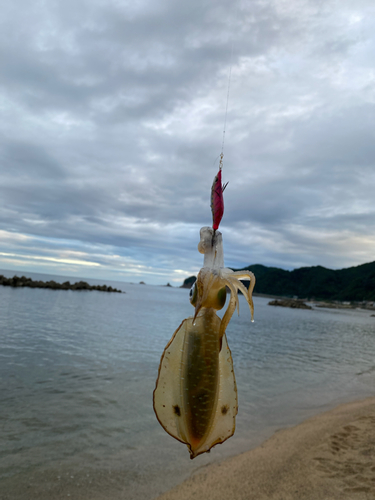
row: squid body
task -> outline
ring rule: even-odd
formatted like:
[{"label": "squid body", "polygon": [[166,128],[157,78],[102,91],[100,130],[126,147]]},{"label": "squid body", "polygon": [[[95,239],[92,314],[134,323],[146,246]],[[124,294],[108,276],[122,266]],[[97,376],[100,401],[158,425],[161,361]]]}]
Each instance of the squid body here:
[{"label": "squid body", "polygon": [[[254,274],[248,271],[235,272],[224,267],[222,236],[220,232],[205,226],[200,232],[200,242],[197,249],[204,255],[204,263],[190,292],[190,301],[195,309],[194,316],[185,319],[175,332],[167,345],[161,358],[156,386],[153,396],[154,410],[160,423],[167,433],[188,446],[191,459],[203,453],[232,436],[235,430],[235,418],[238,409],[237,400],[237,391],[231,354],[227,341],[225,331],[235,309],[239,307],[238,290],[242,292],[248,302],[253,319],[253,308],[252,293],[255,283]],[[221,320],[216,312],[225,306],[227,289],[231,295],[226,310]],[[243,278],[251,281],[248,290],[242,282]]]}]

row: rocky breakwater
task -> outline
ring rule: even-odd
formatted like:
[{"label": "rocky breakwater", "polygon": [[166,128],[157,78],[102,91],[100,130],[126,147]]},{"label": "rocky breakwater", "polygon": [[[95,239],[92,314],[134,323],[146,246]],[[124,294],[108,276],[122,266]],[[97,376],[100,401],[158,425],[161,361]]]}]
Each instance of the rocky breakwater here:
[{"label": "rocky breakwater", "polygon": [[302,309],[312,309],[312,307],[311,307],[306,304],[301,300],[293,299],[277,299],[279,300],[274,300],[269,302],[268,305],[286,307]]},{"label": "rocky breakwater", "polygon": [[107,285],[91,285],[86,282],[82,281],[77,282],[72,284],[68,281],[61,284],[52,280],[44,282],[44,281],[33,280],[24,276],[21,277],[15,276],[12,278],[7,278],[0,274],[0,285],[6,286],[17,287],[43,288],[47,288],[55,290],[93,290],[107,292],[113,292],[122,293],[122,291]]}]

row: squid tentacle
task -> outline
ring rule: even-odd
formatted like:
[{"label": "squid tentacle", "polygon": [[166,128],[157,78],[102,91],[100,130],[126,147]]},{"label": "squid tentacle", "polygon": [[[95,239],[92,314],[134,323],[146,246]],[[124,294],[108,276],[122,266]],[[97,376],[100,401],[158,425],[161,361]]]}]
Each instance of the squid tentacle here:
[{"label": "squid tentacle", "polygon": [[243,284],[243,283],[235,278],[231,277],[228,277],[227,279],[234,284],[236,288],[242,292],[242,293],[246,298],[246,300],[248,295],[248,291],[247,289]]},{"label": "squid tentacle", "polygon": [[[254,307],[252,297],[252,291],[249,291],[241,281],[236,280],[237,287],[239,288],[239,289],[243,294],[246,299],[250,309],[251,315],[252,320],[253,320],[254,312]],[[229,278],[230,280],[234,280],[236,278]]]},{"label": "squid tentacle", "polygon": [[[238,286],[244,295],[249,305],[251,312],[252,320],[253,322],[254,311],[254,307],[253,302],[252,295],[256,280],[254,274],[249,271],[235,271],[227,278],[234,278],[238,280],[243,280],[245,279],[250,281],[248,290],[240,281],[238,283],[242,284]],[[240,287],[243,286],[243,289]]]},{"label": "squid tentacle", "polygon": [[[225,280],[227,286],[230,287],[230,285],[232,285],[234,289],[236,298],[237,312],[238,316],[239,314],[239,307],[238,292],[239,288],[238,284],[239,282],[235,279],[230,278],[232,277],[227,277]],[[231,292],[232,294],[232,291]]]},{"label": "squid tentacle", "polygon": [[231,292],[229,303],[224,315],[221,321],[220,330],[220,337],[222,337],[225,333],[226,329],[235,310],[239,303],[237,293],[232,283],[228,282],[230,281],[226,279],[222,281],[226,282],[225,283],[229,288]]}]

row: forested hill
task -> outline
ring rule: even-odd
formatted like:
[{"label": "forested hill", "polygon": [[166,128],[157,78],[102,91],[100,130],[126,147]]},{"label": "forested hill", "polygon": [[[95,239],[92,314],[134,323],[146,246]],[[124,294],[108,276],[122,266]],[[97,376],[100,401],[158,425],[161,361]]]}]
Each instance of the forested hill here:
[{"label": "forested hill", "polygon": [[298,268],[292,271],[288,271],[273,267],[268,267],[258,264],[253,265],[243,268],[253,272],[256,277],[256,283],[254,292],[272,295],[292,297],[322,299],[346,301],[375,301],[375,262],[365,264],[340,270],[333,270],[320,266]]},{"label": "forested hill", "polygon": [[[315,299],[319,300],[360,301],[375,301],[375,262],[339,270],[328,269],[321,266],[305,267],[289,271],[278,268],[256,264],[243,268],[251,271],[256,275],[256,283],[254,292],[269,295]],[[196,278],[192,276],[186,279],[182,287],[190,288]]]}]

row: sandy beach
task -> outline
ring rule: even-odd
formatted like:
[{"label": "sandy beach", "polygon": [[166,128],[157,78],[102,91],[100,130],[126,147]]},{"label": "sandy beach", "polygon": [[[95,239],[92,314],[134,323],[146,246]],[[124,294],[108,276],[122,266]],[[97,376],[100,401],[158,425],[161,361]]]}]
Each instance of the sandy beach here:
[{"label": "sandy beach", "polygon": [[375,398],[369,398],[364,400],[342,405],[330,411],[312,418],[295,427],[279,431],[260,447],[220,463],[203,468],[182,484],[158,498],[158,500],[253,500],[330,500],[347,499],[364,500],[375,499]]}]

